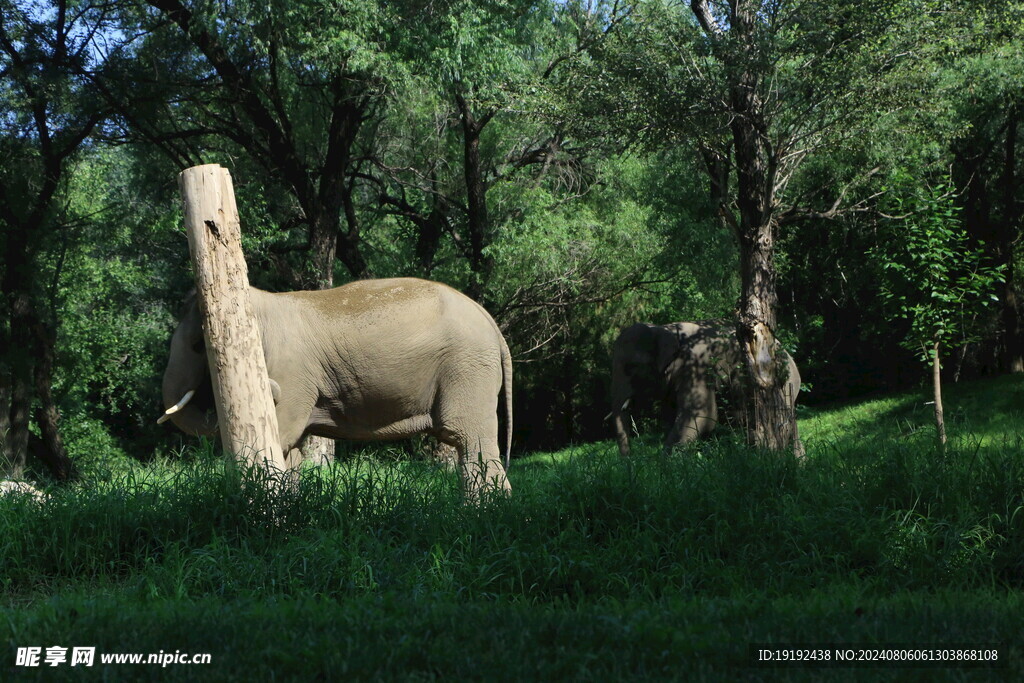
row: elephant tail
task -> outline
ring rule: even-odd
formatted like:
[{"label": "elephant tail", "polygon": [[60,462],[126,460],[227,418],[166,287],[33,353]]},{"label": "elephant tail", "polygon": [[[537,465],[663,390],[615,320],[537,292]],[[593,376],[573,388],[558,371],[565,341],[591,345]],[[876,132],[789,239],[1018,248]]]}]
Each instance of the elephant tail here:
[{"label": "elephant tail", "polygon": [[512,439],[513,415],[512,394],[513,376],[511,355],[508,347],[499,329],[498,333],[501,345],[502,379],[503,393],[506,415],[505,467],[507,471],[510,464],[510,458]]}]

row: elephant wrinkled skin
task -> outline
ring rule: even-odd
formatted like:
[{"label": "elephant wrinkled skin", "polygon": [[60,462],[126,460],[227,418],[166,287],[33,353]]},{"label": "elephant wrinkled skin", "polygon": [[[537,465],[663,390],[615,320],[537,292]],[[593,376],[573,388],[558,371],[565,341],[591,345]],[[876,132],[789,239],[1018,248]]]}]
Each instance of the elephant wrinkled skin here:
[{"label": "elephant wrinkled skin", "polygon": [[[628,433],[629,407],[639,402],[661,401],[671,425],[665,437],[665,449],[709,435],[719,423],[719,397],[728,398],[732,406],[739,407],[743,401],[743,357],[735,335],[735,326],[726,321],[675,322],[660,326],[639,322],[623,330],[614,343],[612,355],[612,418],[620,454],[626,457],[630,450]],[[785,392],[794,405],[800,386],[800,376],[795,362],[785,350],[778,347],[786,363]],[[797,439],[796,448],[799,453],[801,446]]]},{"label": "elephant wrinkled skin", "polygon": [[[507,429],[506,462],[511,441],[512,366],[507,344],[491,316],[476,302],[444,284],[410,278],[357,281],[331,290],[270,293],[250,287],[250,295],[262,342],[277,413],[281,446],[286,454],[308,433],[334,439],[389,440],[425,433],[456,449],[466,491],[474,495],[484,488],[510,489],[500,457],[497,408],[500,393],[504,397]],[[168,417],[180,429],[192,435],[213,435],[216,431],[213,394],[198,306],[192,301],[173,335],[168,365],[163,378],[163,401],[169,409],[194,390],[194,396]]]}]

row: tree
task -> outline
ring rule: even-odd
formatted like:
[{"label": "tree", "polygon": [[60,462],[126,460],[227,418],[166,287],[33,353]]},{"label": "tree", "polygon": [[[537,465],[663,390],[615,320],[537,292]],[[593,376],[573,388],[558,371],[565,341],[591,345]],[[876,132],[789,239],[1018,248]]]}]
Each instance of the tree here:
[{"label": "tree", "polygon": [[780,228],[793,221],[839,215],[843,208],[843,195],[822,207],[822,196],[790,196],[789,184],[805,161],[863,129],[865,122],[893,106],[891,82],[887,77],[911,53],[905,49],[910,41],[926,41],[930,30],[912,3],[778,0],[691,0],[687,9],[661,2],[639,2],[627,26],[591,51],[595,62],[582,68],[595,85],[582,94],[586,109],[632,131],[636,141],[650,145],[686,145],[700,152],[709,194],[718,206],[719,219],[732,230],[738,245],[741,290],[736,312],[738,337],[743,345],[750,392],[749,440],[765,448],[780,449],[797,444],[795,413],[783,395],[785,374],[777,361],[778,307],[776,252]]},{"label": "tree", "polygon": [[567,139],[557,120],[544,117],[546,82],[552,78],[568,32],[552,23],[565,10],[553,4],[504,0],[485,4],[455,0],[422,6],[416,25],[407,27],[410,37],[404,57],[417,77],[395,102],[381,131],[376,180],[380,189],[378,199],[382,211],[412,225],[417,235],[416,259],[427,275],[434,267],[445,236],[471,271],[465,288],[475,298],[484,301],[496,263],[490,249],[503,231],[524,209],[513,202],[497,208],[489,193],[525,184],[537,187],[565,179],[559,198],[566,201],[587,189],[583,176],[583,145]]},{"label": "tree", "polygon": [[1020,67],[1021,38],[1016,32],[984,15],[978,23],[989,31],[974,27],[973,32],[980,37],[972,41],[969,52],[950,64],[944,64],[938,90],[946,108],[946,116],[953,116],[960,127],[950,141],[953,168],[958,182],[965,188],[960,199],[965,209],[968,227],[977,239],[984,241],[989,259],[1002,267],[1003,280],[999,287],[999,311],[1002,334],[998,344],[999,364],[1004,372],[1024,373],[1024,308],[1017,287],[1015,263],[1024,208],[1024,160],[1018,150],[1024,129],[1021,119],[1024,108],[1024,79]]},{"label": "tree", "polygon": [[896,177],[896,185],[888,198],[897,217],[881,236],[880,243],[867,254],[882,266],[881,293],[893,316],[907,320],[911,328],[903,343],[908,349],[920,351],[922,359],[931,364],[937,438],[942,447],[946,442],[941,387],[941,356],[943,349],[955,343],[964,344],[976,338],[976,323],[979,311],[998,298],[994,295],[996,285],[1003,280],[1003,266],[985,265],[984,249],[971,246],[956,203],[955,189],[948,178],[933,186],[919,187],[906,175]]},{"label": "tree", "polygon": [[[401,65],[388,57],[397,15],[388,5],[371,0],[354,3],[210,3],[203,0],[150,0],[150,10],[128,7],[122,15],[123,30],[142,38],[118,54],[117,68],[91,74],[118,112],[125,139],[156,145],[182,168],[201,162],[241,156],[268,189],[267,200],[283,234],[280,257],[301,255],[291,266],[292,285],[321,288],[333,286],[335,259],[340,260],[351,278],[369,276],[357,203],[361,163],[360,138],[382,102],[393,79],[401,79]],[[292,233],[303,232],[304,241]]]},{"label": "tree", "polygon": [[[48,250],[66,239],[66,233],[74,229],[76,219],[66,211],[66,192],[71,163],[106,115],[88,83],[73,75],[98,59],[91,40],[112,21],[109,9],[59,0],[39,6],[5,1],[0,4],[0,93],[5,123],[0,142],[4,163],[0,170],[0,241],[0,322],[0,468],[6,476],[21,476],[29,449],[41,456],[57,478],[67,478],[72,471],[59,431],[57,410],[52,391],[57,324],[51,299],[47,295],[57,284],[40,281],[39,273]],[[41,436],[38,440],[28,431],[32,404]]]}]

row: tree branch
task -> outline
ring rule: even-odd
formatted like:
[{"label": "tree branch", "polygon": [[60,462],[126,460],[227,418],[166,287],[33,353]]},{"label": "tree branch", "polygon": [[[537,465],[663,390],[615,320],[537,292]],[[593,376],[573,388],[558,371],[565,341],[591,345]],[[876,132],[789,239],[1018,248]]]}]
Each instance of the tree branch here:
[{"label": "tree branch", "polygon": [[716,37],[723,35],[723,30],[714,18],[706,0],[691,0],[690,6],[699,24],[708,36]]}]

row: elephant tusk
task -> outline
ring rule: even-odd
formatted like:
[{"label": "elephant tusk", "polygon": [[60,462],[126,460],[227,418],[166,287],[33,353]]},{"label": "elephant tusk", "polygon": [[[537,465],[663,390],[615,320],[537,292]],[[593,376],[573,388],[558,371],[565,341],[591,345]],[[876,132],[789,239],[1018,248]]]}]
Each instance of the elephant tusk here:
[{"label": "elephant tusk", "polygon": [[157,420],[157,424],[161,424],[168,420],[170,416],[180,410],[191,400],[195,393],[195,390],[189,390],[179,401],[177,404],[167,409],[163,415]]},{"label": "elephant tusk", "polygon": [[617,412],[621,413],[626,411],[630,403],[631,398],[627,398],[624,402],[619,410],[610,412],[603,418],[603,421],[606,421],[612,418]]}]

